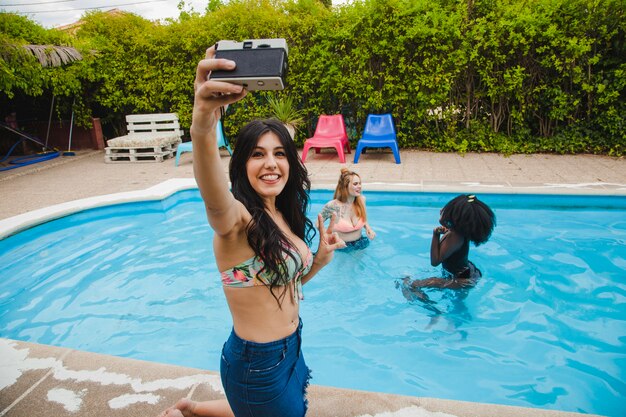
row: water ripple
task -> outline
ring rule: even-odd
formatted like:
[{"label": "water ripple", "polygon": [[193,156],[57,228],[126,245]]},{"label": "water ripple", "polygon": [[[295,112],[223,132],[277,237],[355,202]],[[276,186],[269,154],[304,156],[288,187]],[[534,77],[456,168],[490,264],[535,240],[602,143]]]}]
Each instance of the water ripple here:
[{"label": "water ripple", "polygon": [[[318,384],[404,394],[622,416],[626,395],[626,237],[623,203],[615,209],[599,210],[592,207],[607,205],[594,198],[591,209],[575,199],[577,209],[554,208],[540,197],[525,197],[524,205],[513,196],[484,196],[497,213],[499,223],[490,242],[470,249],[470,257],[484,273],[474,289],[462,291],[426,289],[432,304],[405,298],[401,285],[403,277],[420,278],[440,275],[440,269],[429,266],[429,250],[432,230],[449,195],[415,194],[368,196],[368,215],[377,236],[365,252],[337,253],[333,262],[305,286],[301,312],[304,322],[304,354]],[[232,326],[213,256],[212,237],[202,202],[196,194],[186,192],[165,201],[92,210],[42,225],[0,241],[0,261],[3,281],[0,290],[0,336],[186,366],[218,369],[221,346]],[[331,193],[325,191],[314,195],[311,214],[317,213]],[[558,207],[566,207],[565,197],[560,196]]]}]

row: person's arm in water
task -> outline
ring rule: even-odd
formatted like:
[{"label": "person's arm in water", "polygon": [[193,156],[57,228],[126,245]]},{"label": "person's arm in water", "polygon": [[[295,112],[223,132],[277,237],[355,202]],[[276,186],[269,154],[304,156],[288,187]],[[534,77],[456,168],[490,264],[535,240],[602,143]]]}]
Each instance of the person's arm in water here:
[{"label": "person's arm in water", "polygon": [[211,226],[217,235],[223,236],[245,226],[244,217],[249,215],[245,207],[235,199],[228,187],[228,180],[223,168],[217,144],[216,126],[220,116],[220,108],[239,100],[246,95],[246,91],[241,86],[230,83],[215,81],[207,79],[212,70],[220,69],[231,70],[235,68],[235,62],[223,59],[213,59],[216,50],[212,47],[207,50],[206,58],[199,63],[194,84],[195,94],[192,121],[190,132],[192,138],[194,175],[205,204],[208,219]]},{"label": "person's arm in water", "polygon": [[[367,237],[371,240],[375,238],[376,234],[370,226],[368,222],[367,221],[364,223],[364,227],[366,232]],[[365,212],[366,214],[367,212],[365,198],[366,197],[362,196],[363,201],[363,205]],[[365,217],[367,218],[367,214]]]},{"label": "person's arm in water", "polygon": [[[443,262],[456,251],[460,249],[464,242],[464,238],[460,235],[442,226],[439,226],[433,229],[433,234],[431,242],[431,246],[430,257],[432,266],[437,266]],[[420,288],[428,287],[437,288],[462,288],[463,286],[459,285],[459,281],[436,277],[424,279],[417,279],[409,283],[410,287],[417,292],[419,298],[425,301],[429,300],[426,294],[424,294]]]},{"label": "person's arm in water", "polygon": [[431,242],[430,258],[432,266],[437,266],[439,265],[455,252],[461,248],[464,242],[464,238],[457,233],[442,226],[438,226],[433,230],[433,234]]}]

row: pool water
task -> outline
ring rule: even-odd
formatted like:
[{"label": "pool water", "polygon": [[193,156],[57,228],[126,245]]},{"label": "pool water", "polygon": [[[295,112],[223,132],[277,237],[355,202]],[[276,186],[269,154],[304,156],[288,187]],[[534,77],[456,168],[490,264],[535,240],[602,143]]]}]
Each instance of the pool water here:
[{"label": "pool water", "polygon": [[[440,210],[453,194],[368,192],[368,218],[378,237],[361,252],[337,253],[333,262],[305,286],[301,313],[304,323],[304,353],[316,384],[400,394],[600,414],[615,417],[625,415],[626,388],[626,198],[487,194],[479,196],[495,210],[498,223],[490,242],[470,249],[470,258],[483,272],[483,279],[471,290],[426,290],[433,304],[405,298],[397,283],[405,276],[420,278],[440,275],[440,270],[429,265],[429,250],[432,230],[437,224]],[[221,348],[230,331],[231,322],[212,252],[212,234],[197,190],[179,192],[164,201],[133,203],[89,210],[32,228],[0,241],[0,337],[16,339],[152,361],[217,370]],[[312,191],[312,219],[332,195],[330,191]]]}]

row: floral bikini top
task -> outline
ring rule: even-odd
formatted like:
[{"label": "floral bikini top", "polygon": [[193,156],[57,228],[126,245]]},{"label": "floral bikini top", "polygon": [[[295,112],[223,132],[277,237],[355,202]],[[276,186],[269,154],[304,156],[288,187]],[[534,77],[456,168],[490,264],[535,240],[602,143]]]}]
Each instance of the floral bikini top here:
[{"label": "floral bikini top", "polygon": [[[238,288],[260,286],[270,286],[272,275],[271,271],[266,270],[262,271],[265,262],[259,257],[255,255],[251,258],[241,263],[230,269],[221,272],[221,279],[224,286],[234,288]],[[290,281],[295,281],[294,301],[303,300],[302,285],[301,279],[311,270],[313,262],[313,255],[307,246],[307,252],[306,259],[302,259],[299,253],[295,248],[289,247],[288,249],[295,258],[295,259],[285,253],[285,264]]]}]

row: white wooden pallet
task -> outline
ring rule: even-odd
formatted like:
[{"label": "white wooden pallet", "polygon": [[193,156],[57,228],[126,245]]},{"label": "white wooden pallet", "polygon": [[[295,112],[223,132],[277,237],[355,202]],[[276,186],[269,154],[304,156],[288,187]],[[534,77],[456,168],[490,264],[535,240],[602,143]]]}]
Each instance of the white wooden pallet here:
[{"label": "white wooden pallet", "polygon": [[176,151],[176,146],[169,144],[164,146],[154,147],[109,147],[105,148],[105,163],[111,163],[136,162],[161,162],[174,156]]},{"label": "white wooden pallet", "polygon": [[[180,128],[177,115],[173,113],[161,113],[157,114],[150,114],[126,115],[128,134],[106,141],[114,146],[105,147],[105,163],[138,162],[162,162],[166,159],[173,157],[183,132]],[[177,139],[177,143],[171,143],[173,139]]]}]

